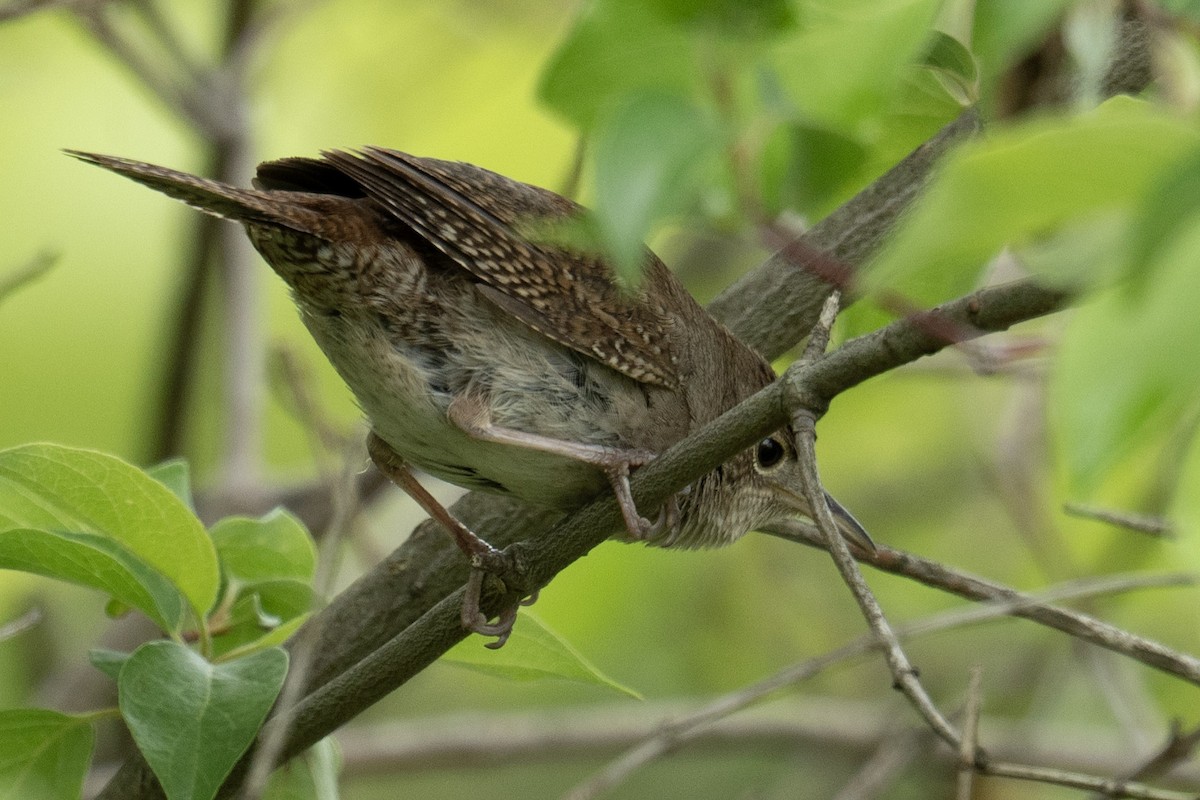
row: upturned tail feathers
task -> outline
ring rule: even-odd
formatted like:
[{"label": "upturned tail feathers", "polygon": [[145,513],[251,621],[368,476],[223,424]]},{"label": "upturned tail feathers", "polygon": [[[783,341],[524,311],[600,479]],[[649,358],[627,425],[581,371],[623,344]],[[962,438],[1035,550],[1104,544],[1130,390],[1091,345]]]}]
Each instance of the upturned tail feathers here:
[{"label": "upturned tail feathers", "polygon": [[296,220],[283,218],[279,212],[280,201],[276,198],[266,199],[262,193],[255,190],[238,188],[212,180],[156,165],[123,158],[73,150],[64,150],[68,155],[117,173],[183,202],[201,211],[217,216],[242,222],[257,222],[295,227]]}]

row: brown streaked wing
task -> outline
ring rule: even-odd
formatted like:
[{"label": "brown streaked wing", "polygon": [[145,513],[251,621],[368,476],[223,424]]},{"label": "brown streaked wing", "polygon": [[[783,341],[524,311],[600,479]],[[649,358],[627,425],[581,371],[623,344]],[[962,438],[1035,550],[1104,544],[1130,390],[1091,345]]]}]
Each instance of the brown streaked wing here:
[{"label": "brown streaked wing", "polygon": [[[666,316],[647,306],[641,294],[618,289],[609,265],[600,258],[549,245],[531,243],[514,230],[530,215],[563,218],[578,208],[564,198],[470,165],[424,159],[380,148],[367,148],[356,154],[339,151],[323,151],[324,159],[359,184],[370,198],[490,288],[484,292],[498,307],[545,336],[609,366],[638,381],[673,388],[677,385],[675,364],[665,329],[672,323]],[[651,268],[666,269],[654,258]]]}]

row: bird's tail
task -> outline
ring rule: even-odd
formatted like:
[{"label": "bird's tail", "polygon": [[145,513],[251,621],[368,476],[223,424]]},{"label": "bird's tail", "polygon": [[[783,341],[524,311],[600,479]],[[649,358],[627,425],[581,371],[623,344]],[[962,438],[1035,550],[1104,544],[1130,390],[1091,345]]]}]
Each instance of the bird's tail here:
[{"label": "bird's tail", "polygon": [[234,187],[220,182],[152,164],[111,156],[66,149],[67,154],[81,160],[110,170],[186,203],[199,210],[220,217],[245,222],[256,222],[294,227],[279,212],[279,200],[267,200],[262,192]]}]

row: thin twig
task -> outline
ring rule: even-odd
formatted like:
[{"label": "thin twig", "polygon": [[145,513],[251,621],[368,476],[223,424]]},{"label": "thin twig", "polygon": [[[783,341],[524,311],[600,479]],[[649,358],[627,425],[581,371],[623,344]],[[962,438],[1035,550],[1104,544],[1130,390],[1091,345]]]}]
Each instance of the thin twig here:
[{"label": "thin twig", "polygon": [[[322,411],[314,397],[313,388],[316,382],[294,350],[282,343],[270,348],[269,363],[271,374],[277,376],[284,391],[278,392],[284,408],[292,413],[304,432],[310,436],[309,450],[319,460],[327,458],[329,453],[345,453],[353,440],[357,449],[361,451],[361,436],[355,437],[338,429],[330,416]],[[329,466],[323,466],[321,470],[328,472]],[[323,485],[328,488],[329,483],[325,481]]]},{"label": "thin twig", "polygon": [[[937,708],[918,679],[916,670],[910,663],[880,606],[864,579],[846,542],[838,531],[818,476],[815,451],[816,417],[819,410],[799,405],[791,415],[805,495],[814,519],[839,572],[854,596],[867,622],[882,647],[897,688],[901,690],[938,736],[953,747],[958,746],[959,736],[953,726]],[[828,340],[829,330],[836,315],[840,293],[834,290],[828,297],[805,354],[805,361],[812,361],[822,352]]]},{"label": "thin twig", "polygon": [[971,670],[969,679],[963,724],[963,733],[959,749],[959,762],[957,792],[957,800],[971,800],[973,789],[973,777],[981,757],[978,745],[978,732],[982,699],[982,666],[976,665]]},{"label": "thin twig", "polygon": [[1167,519],[1160,516],[1108,509],[1082,503],[1068,502],[1063,505],[1064,512],[1072,516],[1100,521],[1115,526],[1161,538],[1175,539],[1175,533],[1172,523]]},{"label": "thin twig", "polygon": [[[257,800],[266,789],[271,772],[281,760],[280,755],[286,746],[290,723],[307,681],[314,648],[318,640],[317,629],[309,628],[293,641],[287,678],[278,698],[273,716],[274,724],[260,739],[251,759],[240,800]],[[327,530],[321,535],[317,570],[313,585],[313,605],[325,602],[325,598],[332,592],[337,571],[339,547],[359,509],[358,497],[355,490],[358,467],[362,460],[361,446],[357,442],[343,447],[341,473],[324,475],[335,512]]]},{"label": "thin twig", "polygon": [[989,762],[979,767],[979,773],[992,776],[1044,783],[1085,790],[1100,792],[1110,798],[1132,798],[1136,800],[1196,800],[1197,794],[1193,792],[1181,792],[1150,787],[1136,782],[1104,778],[1066,770],[1005,762]]},{"label": "thin twig", "polygon": [[[479,769],[561,764],[570,761],[610,756],[655,734],[662,721],[688,713],[686,703],[651,701],[635,704],[619,701],[612,704],[502,712],[478,710],[443,713],[425,717],[357,723],[338,731],[346,778],[397,776],[444,771],[461,772],[465,765]],[[894,706],[867,699],[808,693],[778,698],[774,703],[705,725],[688,743],[689,751],[698,756],[728,757],[734,752],[776,752],[791,757],[808,749],[868,758],[913,733],[922,742],[921,760],[914,769],[935,774],[954,766],[958,756],[942,748],[926,747],[935,738],[925,725],[898,730]],[[1095,773],[1107,770],[1128,751],[1120,731],[1082,723],[1068,725],[1051,720],[1016,721],[1006,715],[981,716],[980,728],[988,732],[989,753],[1003,754],[1003,760],[1053,764],[1076,772]],[[1191,764],[1169,788],[1200,790],[1200,768]],[[877,792],[837,800],[858,800],[891,795]]]},{"label": "thin twig", "polygon": [[73,7],[77,18],[99,43],[133,74],[137,81],[147,88],[170,110],[211,140],[221,140],[226,133],[221,121],[210,116],[211,106],[198,102],[193,90],[168,78],[160,65],[152,64],[129,38],[110,23],[105,5],[78,4]]},{"label": "thin twig", "polygon": [[145,23],[146,28],[178,68],[195,84],[200,84],[207,78],[199,63],[194,60],[169,20],[164,16],[156,0],[137,0],[130,4]]},{"label": "thin twig", "polygon": [[811,411],[803,410],[793,415],[799,459],[803,465],[806,497],[814,511],[818,529],[824,537],[826,545],[844,581],[850,589],[871,629],[880,642],[897,688],[907,696],[914,707],[943,741],[953,747],[958,747],[959,735],[953,726],[936,707],[917,677],[917,671],[910,663],[882,610],[858,568],[848,546],[837,531],[836,525],[824,497],[824,491],[815,472],[815,418]]},{"label": "thin twig", "polygon": [[[1180,764],[1190,761],[1200,745],[1200,724],[1189,731],[1184,731],[1177,720],[1172,723],[1168,738],[1159,750],[1139,767],[1128,773],[1122,780],[1139,781],[1154,780],[1168,773]],[[1104,795],[1096,795],[1092,800],[1105,800]]]},{"label": "thin twig", "polygon": [[914,726],[906,729],[885,733],[881,738],[877,748],[863,764],[855,775],[834,795],[833,800],[874,800],[885,795],[887,790],[896,780],[900,773],[912,763],[936,739],[927,726]]},{"label": "thin twig", "polygon": [[0,642],[7,640],[33,628],[42,621],[43,613],[40,608],[34,607],[15,619],[0,626]]},{"label": "thin twig", "polygon": [[[858,553],[855,558],[880,570],[903,576],[971,600],[1011,601],[1018,604],[1013,614],[1061,631],[1075,638],[1101,646],[1200,687],[1200,660],[1077,611],[1030,602],[1022,606],[1022,597],[1031,600],[1029,596],[1011,588],[949,568],[937,562],[880,544],[872,554]],[[796,520],[765,527],[764,532],[821,549],[827,549],[818,531]],[[1185,576],[1190,584],[1196,584],[1194,576]]]},{"label": "thin twig", "polygon": [[44,277],[55,265],[59,257],[57,253],[45,251],[36,256],[27,263],[17,269],[0,274],[0,302],[4,301],[12,294]]},{"label": "thin twig", "polygon": [[50,10],[75,5],[79,0],[14,0],[0,7],[0,23],[11,21],[37,12]]}]

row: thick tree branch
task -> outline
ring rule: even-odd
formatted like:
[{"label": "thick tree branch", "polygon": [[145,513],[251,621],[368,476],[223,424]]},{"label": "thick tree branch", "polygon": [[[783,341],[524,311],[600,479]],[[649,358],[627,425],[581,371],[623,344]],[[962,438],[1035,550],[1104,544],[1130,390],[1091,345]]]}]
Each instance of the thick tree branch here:
[{"label": "thick tree branch", "polygon": [[[782,426],[789,414],[785,396],[800,391],[812,405],[826,403],[836,392],[943,347],[920,320],[906,319],[851,343],[803,368],[804,380],[790,373],[637,471],[630,485],[639,507],[653,507],[767,433]],[[297,705],[284,756],[295,755],[342,725],[425,668],[466,635],[458,620],[466,569],[460,554],[444,544],[445,534],[427,529],[424,536],[434,535],[439,546],[432,550],[451,561],[442,568],[460,576],[430,609],[356,663],[322,685],[310,681],[311,693]],[[531,588],[545,585],[559,572],[605,540],[622,522],[615,499],[605,495],[543,533],[509,546]],[[1054,310],[1065,298],[1024,282],[982,291],[936,310],[950,320],[970,324],[981,335]],[[495,611],[503,600],[497,592],[484,598],[484,611]],[[241,778],[236,770],[221,797],[232,797]],[[512,541],[526,532],[514,527],[510,518],[502,531]],[[827,395],[795,388],[800,385],[832,391]],[[1030,301],[1023,307],[1009,301],[1012,294]],[[419,570],[443,586],[446,577]],[[387,562],[399,567],[394,553]],[[323,651],[319,645],[313,649],[319,659]],[[420,591],[427,592],[429,587],[417,583]],[[315,634],[322,640],[327,627]],[[401,608],[411,614],[411,603]]]},{"label": "thick tree branch", "polygon": [[834,263],[842,269],[861,267],[872,257],[894,225],[924,189],[935,165],[952,147],[980,131],[981,123],[975,111],[967,111],[869,186],[818,223],[810,231],[730,286],[709,304],[708,310],[738,336],[770,360],[777,358],[806,336],[817,320],[822,305],[834,286],[821,276],[830,270],[815,262]]}]

